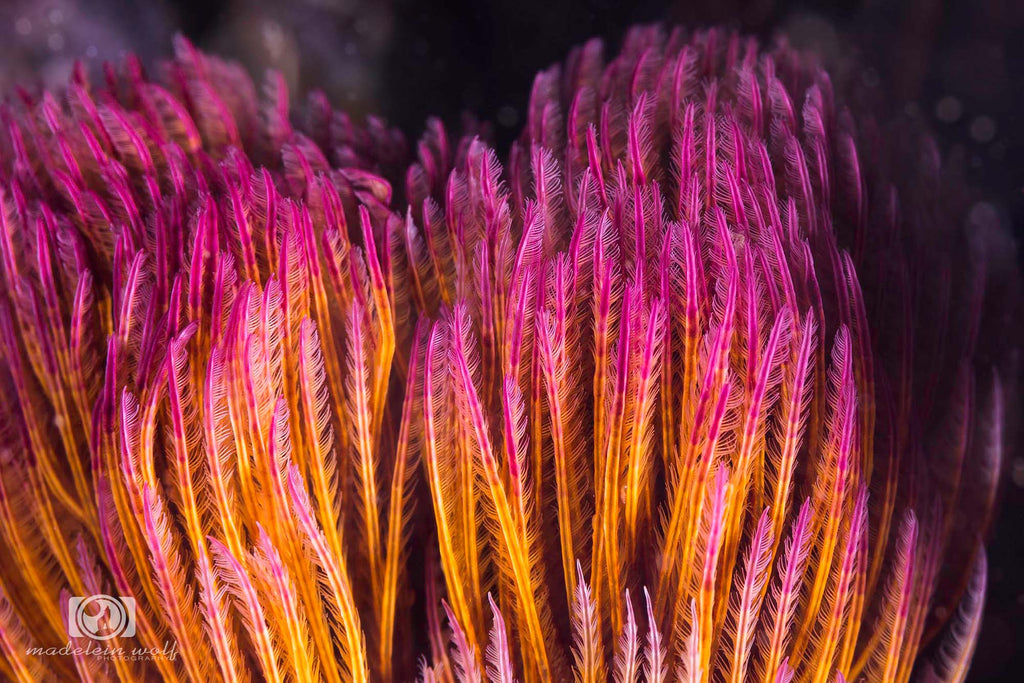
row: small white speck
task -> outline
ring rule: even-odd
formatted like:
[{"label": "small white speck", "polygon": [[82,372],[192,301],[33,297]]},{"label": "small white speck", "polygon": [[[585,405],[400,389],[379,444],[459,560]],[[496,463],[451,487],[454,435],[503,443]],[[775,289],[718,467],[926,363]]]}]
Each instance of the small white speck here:
[{"label": "small white speck", "polygon": [[95,58],[98,54],[98,48],[94,45],[89,45],[85,51],[86,56],[90,58]]},{"label": "small white speck", "polygon": [[60,8],[54,8],[49,11],[48,18],[51,24],[57,25],[62,23],[64,19],[64,15]]},{"label": "small white speck", "polygon": [[937,102],[935,109],[935,116],[944,123],[950,124],[954,123],[960,119],[963,113],[963,106],[958,98],[951,96],[945,96]]},{"label": "small white speck", "polygon": [[22,36],[26,36],[30,34],[32,30],[32,25],[30,20],[25,17],[18,18],[15,23],[15,29],[18,34]]},{"label": "small white speck", "polygon": [[65,42],[63,35],[59,33],[51,33],[47,40],[47,44],[50,49],[55,52],[62,50],[64,46]]},{"label": "small white speck", "polygon": [[970,125],[970,132],[971,138],[977,142],[984,143],[990,142],[995,136],[997,129],[995,121],[990,117],[986,115],[982,115],[973,119]]}]

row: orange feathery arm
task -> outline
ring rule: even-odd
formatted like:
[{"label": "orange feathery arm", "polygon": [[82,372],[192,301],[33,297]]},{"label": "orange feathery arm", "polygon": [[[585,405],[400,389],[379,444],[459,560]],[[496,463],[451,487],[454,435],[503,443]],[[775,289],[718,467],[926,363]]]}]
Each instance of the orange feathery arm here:
[{"label": "orange feathery arm", "polygon": [[260,664],[263,677],[271,683],[281,683],[283,678],[279,668],[279,656],[274,646],[274,638],[271,632],[257,591],[251,580],[248,569],[231,552],[224,544],[214,538],[209,539],[217,569],[217,573],[233,597],[236,609],[240,614],[249,641],[254,648],[256,658]]},{"label": "orange feathery arm", "polygon": [[628,554],[632,556],[640,534],[641,523],[648,521],[650,501],[653,433],[653,421],[656,391],[659,381],[663,338],[662,329],[667,326],[666,310],[661,300],[655,300],[651,305],[646,317],[646,334],[643,345],[639,352],[641,358],[636,384],[637,394],[632,400],[634,413],[630,421],[631,433],[627,448],[625,518],[625,545]]},{"label": "orange feathery arm", "polygon": [[452,344],[449,356],[454,366],[453,371],[460,412],[464,410],[471,427],[496,517],[501,540],[505,543],[502,553],[507,555],[517,599],[517,608],[524,633],[524,648],[530,666],[534,667],[542,680],[551,677],[546,635],[541,624],[536,589],[531,571],[525,532],[516,524],[494,456],[489,431],[471,372],[469,357],[469,322],[467,310],[461,305],[456,305],[452,317]]},{"label": "orange feathery arm", "polygon": [[259,526],[257,530],[258,540],[255,549],[247,558],[247,564],[260,580],[261,591],[265,596],[278,639],[283,643],[286,662],[290,667],[296,683],[311,683],[319,679],[319,666],[309,634],[309,627],[305,614],[300,608],[299,593],[269,535]]},{"label": "orange feathery arm", "polygon": [[427,323],[422,321],[417,325],[410,356],[402,414],[389,497],[388,520],[384,572],[379,617],[380,628],[379,659],[381,677],[389,678],[393,649],[395,613],[399,589],[398,581],[413,509],[412,490],[417,445],[414,441],[421,430],[418,421],[423,401],[423,375],[420,367],[426,347]]},{"label": "orange feathery arm", "polygon": [[364,329],[364,310],[360,305],[354,305],[348,316],[348,378],[347,383],[348,413],[352,432],[350,440],[355,449],[357,490],[359,497],[359,519],[365,550],[365,559],[368,564],[373,594],[380,595],[381,574],[380,569],[382,545],[378,505],[380,501],[377,484],[378,455],[373,430],[374,415],[372,386],[374,373],[371,367],[367,335]]},{"label": "orange feathery arm", "polygon": [[336,479],[336,464],[331,423],[331,394],[328,388],[324,359],[317,324],[307,318],[301,322],[299,337],[299,399],[307,448],[306,469],[311,480],[321,526],[329,548],[338,558],[343,556],[339,518],[338,485]]},{"label": "orange feathery arm", "polygon": [[859,490],[846,534],[845,547],[834,586],[829,589],[831,602],[827,619],[823,623],[823,633],[817,637],[816,649],[818,653],[818,659],[812,680],[816,683],[826,683],[834,670],[835,651],[843,628],[852,629],[854,625],[849,614],[848,607],[853,582],[856,578],[857,568],[863,548],[861,542],[867,532],[867,489],[863,485]]},{"label": "orange feathery arm", "polygon": [[229,378],[226,373],[225,355],[221,349],[215,349],[210,356],[205,387],[203,423],[205,432],[209,484],[212,495],[211,507],[221,526],[219,536],[235,557],[240,557],[243,551],[242,538],[242,521],[238,519],[238,508],[233,484],[235,479],[234,464],[237,454],[231,429],[228,405]]},{"label": "orange feathery arm", "polygon": [[[452,608],[460,623],[471,624],[469,607],[465,594],[463,568],[458,560],[456,539],[453,535],[453,484],[442,476],[442,459],[450,458],[449,449],[439,438],[443,426],[438,424],[439,410],[447,397],[447,376],[445,358],[448,352],[447,326],[442,321],[434,324],[430,334],[424,364],[424,425],[425,461],[437,529],[437,542],[449,598]],[[467,637],[475,644],[475,628],[469,627]]]},{"label": "orange feathery arm", "polygon": [[[565,362],[565,311],[562,305],[557,307],[553,315],[546,312],[539,316],[537,337],[541,365],[545,379],[553,451],[557,503],[556,504],[563,573],[566,589],[567,603],[571,603],[572,596],[575,591],[575,563],[580,554],[577,549],[575,534],[574,512],[579,508],[579,502],[570,499],[570,454],[567,449],[567,432],[574,427],[568,423],[569,407],[566,402],[574,400],[568,391],[567,374],[570,370]],[[556,292],[564,290],[563,283],[558,281],[564,272],[563,263],[556,265]]]},{"label": "orange feathery arm", "polygon": [[747,671],[762,603],[765,593],[764,588],[768,579],[773,541],[773,532],[769,510],[765,509],[762,514],[751,540],[744,569],[744,577],[741,591],[735,594],[737,599],[733,603],[730,611],[732,650],[728,653],[729,663],[729,682],[740,683],[747,679]]},{"label": "orange feathery arm", "polygon": [[796,520],[791,527],[790,535],[785,547],[785,551],[779,558],[776,575],[776,582],[772,589],[769,601],[770,607],[765,616],[759,647],[765,658],[763,665],[759,667],[759,678],[766,683],[772,683],[776,678],[788,651],[794,618],[799,602],[806,564],[810,554],[811,528],[810,522],[812,510],[809,498],[801,506]]},{"label": "orange feathery arm", "polygon": [[209,661],[202,655],[203,651],[197,647],[197,643],[202,642],[195,605],[195,595],[186,578],[167,517],[166,505],[161,497],[152,490],[148,484],[142,486],[142,507],[145,538],[148,545],[161,600],[160,604],[167,616],[169,626],[181,649],[183,665],[188,676],[201,681],[209,675]]},{"label": "orange feathery arm", "polygon": [[311,506],[297,465],[290,465],[287,477],[287,484],[293,511],[312,554],[313,561],[319,568],[330,591],[336,618],[342,625],[342,659],[346,664],[347,673],[355,683],[361,683],[368,679],[364,638],[358,613],[356,609],[344,556],[335,554],[315,520]]},{"label": "orange feathery arm", "polygon": [[834,554],[839,541],[840,526],[849,493],[855,482],[851,481],[856,475],[853,460],[855,455],[857,420],[856,390],[853,382],[848,330],[841,328],[836,336],[829,381],[830,418],[826,438],[821,441],[827,476],[818,478],[813,482],[815,513],[813,524],[819,528],[818,551],[812,558],[816,565],[805,611],[806,617],[793,646],[791,660],[799,669],[804,652],[812,633],[821,603],[832,572]]},{"label": "orange feathery arm", "polygon": [[225,588],[219,584],[208,555],[205,551],[198,559],[199,602],[204,622],[204,630],[209,639],[216,664],[225,683],[240,683],[248,680],[236,641],[234,629],[229,617],[228,607],[225,603]]}]

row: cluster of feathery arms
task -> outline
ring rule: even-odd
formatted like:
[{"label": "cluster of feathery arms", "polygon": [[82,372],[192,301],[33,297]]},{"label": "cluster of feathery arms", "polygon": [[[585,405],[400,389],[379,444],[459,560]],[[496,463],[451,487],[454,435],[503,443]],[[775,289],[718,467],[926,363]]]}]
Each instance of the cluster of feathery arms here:
[{"label": "cluster of feathery arms", "polygon": [[[4,110],[0,410],[0,673],[13,679],[320,680],[552,680],[907,681],[926,640],[943,636],[924,668],[937,680],[963,680],[978,629],[986,566],[979,540],[991,507],[998,467],[1001,397],[998,380],[975,379],[971,362],[980,306],[931,310],[919,304],[907,225],[947,220],[936,170],[921,169],[920,200],[903,218],[878,144],[835,107],[829,80],[784,49],[762,55],[754,43],[710,30],[691,39],[646,28],[631,33],[620,56],[605,66],[595,41],[536,79],[526,130],[503,170],[493,150],[469,135],[453,148],[441,124],[431,122],[405,178],[405,202],[392,199],[390,182],[406,155],[401,138],[376,121],[358,129],[317,95],[295,129],[280,79],[270,78],[262,100],[239,69],[181,44],[160,86],[131,61],[97,87],[78,71],[62,100],[26,96]],[[115,646],[178,644],[177,658],[40,658],[26,649],[66,642],[67,595],[127,595],[137,600],[137,636],[108,641]],[[954,280],[980,301],[982,276],[939,267],[936,282]],[[911,425],[948,424],[938,445],[926,443]],[[955,615],[947,626],[929,616],[935,606]],[[930,340],[919,352],[910,332]]]}]

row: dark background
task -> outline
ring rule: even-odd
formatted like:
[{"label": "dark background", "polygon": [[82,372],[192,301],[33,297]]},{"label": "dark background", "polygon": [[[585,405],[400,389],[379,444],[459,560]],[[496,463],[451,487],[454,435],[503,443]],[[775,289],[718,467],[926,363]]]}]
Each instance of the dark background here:
[{"label": "dark background", "polygon": [[[504,148],[519,131],[534,72],[564,57],[568,49],[594,35],[603,37],[611,52],[631,23],[661,21],[701,25],[724,23],[767,38],[784,31],[794,44],[817,49],[827,61],[858,54],[864,84],[875,89],[889,108],[881,115],[918,117],[936,133],[945,154],[964,159],[970,182],[982,190],[983,200],[1020,240],[1024,227],[1024,1],[842,0],[835,2],[755,0],[668,1],[558,0],[456,0],[449,2],[417,2],[410,0],[295,0],[277,3],[254,0],[4,0],[0,5],[0,87],[7,92],[13,83],[39,81],[54,88],[64,83],[74,59],[115,60],[130,49],[151,65],[170,52],[173,33],[181,31],[201,47],[243,62],[258,79],[269,66],[282,71],[296,98],[315,86],[325,91],[335,105],[356,114],[380,113],[414,140],[428,114],[456,124],[464,111],[495,123],[495,141]],[[1024,670],[1024,552],[1020,522],[1024,513],[1024,457],[1007,452],[1001,511],[990,542],[990,580],[985,620],[969,681],[1019,681]]]}]

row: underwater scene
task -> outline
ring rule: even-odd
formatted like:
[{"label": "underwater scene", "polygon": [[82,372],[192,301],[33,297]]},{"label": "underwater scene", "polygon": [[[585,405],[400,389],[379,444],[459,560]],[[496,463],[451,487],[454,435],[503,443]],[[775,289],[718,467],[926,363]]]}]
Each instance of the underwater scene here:
[{"label": "underwater scene", "polygon": [[1017,244],[1024,234],[1024,2],[923,0],[745,1],[480,0],[6,0],[0,21],[0,681],[271,681],[881,683],[1020,681],[1024,673],[1024,454],[1021,450],[1022,263]]}]

